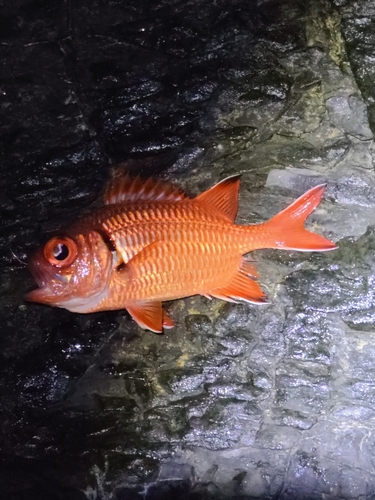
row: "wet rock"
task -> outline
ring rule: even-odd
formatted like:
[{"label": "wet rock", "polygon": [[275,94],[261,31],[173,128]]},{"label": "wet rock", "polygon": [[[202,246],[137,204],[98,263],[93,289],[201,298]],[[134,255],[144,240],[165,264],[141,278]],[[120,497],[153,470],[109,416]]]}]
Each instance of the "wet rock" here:
[{"label": "wet rock", "polygon": [[[152,2],[58,2],[49,6],[29,0],[15,2],[3,7],[0,82],[1,229],[0,240],[1,284],[1,442],[0,486],[7,498],[95,498],[99,499],[166,498],[371,498],[374,494],[373,440],[375,403],[373,373],[375,368],[374,331],[374,178],[373,37],[374,8],[371,1],[284,1]],[[238,223],[256,223],[269,218],[314,184],[328,183],[325,199],[308,221],[308,226],[338,242],[340,250],[322,255],[264,250],[253,254],[269,304],[259,307],[194,297],[165,305],[177,326],[160,336],[141,331],[123,311],[82,316],[23,302],[23,293],[34,284],[24,264],[30,251],[50,233],[92,205],[108,177],[110,164],[124,161],[132,171],[169,178],[194,195],[226,175],[242,173]]]}]

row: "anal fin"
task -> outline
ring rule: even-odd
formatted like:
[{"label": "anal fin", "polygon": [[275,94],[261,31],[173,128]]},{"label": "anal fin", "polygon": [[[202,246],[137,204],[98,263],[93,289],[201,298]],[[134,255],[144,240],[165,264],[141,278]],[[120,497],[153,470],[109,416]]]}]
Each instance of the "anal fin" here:
[{"label": "anal fin", "polygon": [[243,260],[241,266],[228,284],[220,288],[208,291],[207,294],[213,297],[228,301],[235,302],[239,300],[243,300],[254,303],[267,303],[266,298],[258,283],[248,276],[258,277],[257,272],[254,266],[244,259]]},{"label": "anal fin", "polygon": [[163,311],[163,328],[168,329],[172,328],[175,326],[175,322],[166,314],[164,310]]},{"label": "anal fin", "polygon": [[256,268],[252,263],[245,259],[243,259],[240,269],[240,272],[247,275],[247,276],[251,276],[253,278],[259,278],[259,275]]},{"label": "anal fin", "polygon": [[163,311],[161,302],[155,301],[142,301],[126,307],[127,310],[131,316],[141,328],[150,330],[157,333],[161,333],[163,328],[172,328],[174,324],[173,320],[167,316],[165,312]]}]

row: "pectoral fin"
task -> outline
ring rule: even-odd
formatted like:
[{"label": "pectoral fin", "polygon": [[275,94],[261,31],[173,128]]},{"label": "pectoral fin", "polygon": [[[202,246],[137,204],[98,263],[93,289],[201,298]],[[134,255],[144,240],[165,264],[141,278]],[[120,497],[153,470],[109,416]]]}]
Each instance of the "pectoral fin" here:
[{"label": "pectoral fin", "polygon": [[165,312],[163,311],[161,302],[149,301],[142,301],[134,304],[126,308],[131,316],[138,324],[141,328],[150,330],[157,333],[161,333],[163,328],[172,328],[174,324],[173,320],[167,316]]}]

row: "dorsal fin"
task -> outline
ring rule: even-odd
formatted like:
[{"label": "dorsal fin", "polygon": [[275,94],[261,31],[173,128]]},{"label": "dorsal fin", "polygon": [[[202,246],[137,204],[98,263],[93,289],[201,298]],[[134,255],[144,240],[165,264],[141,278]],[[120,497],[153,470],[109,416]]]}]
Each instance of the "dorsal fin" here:
[{"label": "dorsal fin", "polygon": [[146,179],[142,179],[139,175],[134,178],[131,177],[129,173],[124,174],[124,172],[115,170],[110,181],[107,186],[104,196],[104,203],[108,205],[112,204],[128,202],[149,201],[180,201],[188,197],[181,189],[169,183],[150,178]]},{"label": "dorsal fin", "polygon": [[216,208],[229,217],[230,220],[234,221],[238,210],[238,196],[240,175],[238,174],[225,178],[213,187],[202,193],[195,198],[197,201],[206,203]]}]

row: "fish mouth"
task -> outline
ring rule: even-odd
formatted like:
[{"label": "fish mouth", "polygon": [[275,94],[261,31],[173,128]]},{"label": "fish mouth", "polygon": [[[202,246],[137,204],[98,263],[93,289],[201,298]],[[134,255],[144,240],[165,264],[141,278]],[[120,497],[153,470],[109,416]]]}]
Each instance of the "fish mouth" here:
[{"label": "fish mouth", "polygon": [[28,292],[24,295],[24,300],[29,301],[27,302],[46,303],[50,303],[53,295],[51,290],[47,286],[43,286],[34,289]]},{"label": "fish mouth", "polygon": [[29,268],[34,279],[37,285],[37,287],[28,292],[24,296],[24,300],[31,302],[43,302],[43,298],[48,288],[47,285],[47,279],[46,273],[39,267],[41,266],[36,265],[32,262],[29,263]]},{"label": "fish mouth", "polygon": [[54,285],[54,284],[59,283],[64,283],[67,281],[64,277],[57,274],[51,276],[47,273],[43,272],[40,268],[36,268],[38,269],[34,270],[33,276],[37,284],[37,288],[33,289],[25,294],[24,299],[29,302],[33,302],[49,304],[53,304],[57,301],[58,291]]}]

